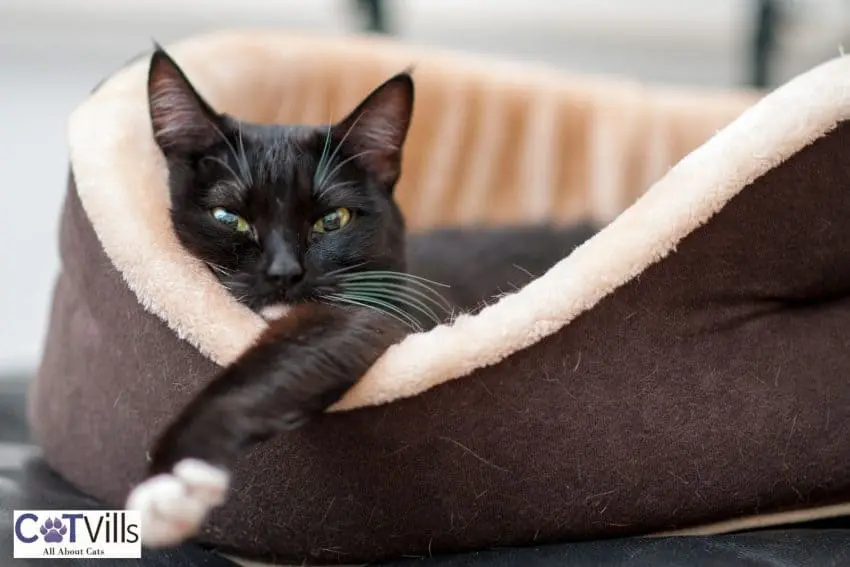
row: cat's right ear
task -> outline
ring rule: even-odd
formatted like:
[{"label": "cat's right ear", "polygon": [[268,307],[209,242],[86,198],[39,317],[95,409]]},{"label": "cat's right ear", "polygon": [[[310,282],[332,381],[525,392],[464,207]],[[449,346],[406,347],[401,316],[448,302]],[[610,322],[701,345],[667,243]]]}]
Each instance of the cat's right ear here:
[{"label": "cat's right ear", "polygon": [[222,136],[221,124],[222,119],[197,92],[178,65],[160,46],[155,44],[154,52],[151,58],[148,77],[148,105],[154,138],[165,155],[187,155],[200,152],[210,147]]}]

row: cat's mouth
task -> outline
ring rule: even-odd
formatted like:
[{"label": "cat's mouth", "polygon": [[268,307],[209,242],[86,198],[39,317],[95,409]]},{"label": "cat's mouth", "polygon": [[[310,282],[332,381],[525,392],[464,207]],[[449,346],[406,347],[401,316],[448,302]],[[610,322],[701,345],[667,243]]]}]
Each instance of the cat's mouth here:
[{"label": "cat's mouth", "polygon": [[290,304],[280,303],[278,304],[269,304],[259,310],[259,313],[265,320],[270,321],[278,319],[284,316],[289,310],[291,306]]},{"label": "cat's mouth", "polygon": [[273,314],[283,306],[289,307],[295,304],[314,301],[320,298],[321,294],[311,286],[303,285],[298,285],[286,288],[276,287],[271,287],[266,291],[253,299],[251,308],[265,317],[264,313],[268,312]]},{"label": "cat's mouth", "polygon": [[255,280],[251,282],[220,277],[220,281],[232,294],[238,301],[265,318],[267,313],[272,318],[276,318],[281,309],[297,304],[331,299],[336,295],[341,293],[337,281],[321,278],[306,278],[292,285],[286,286],[276,285],[271,282]]}]

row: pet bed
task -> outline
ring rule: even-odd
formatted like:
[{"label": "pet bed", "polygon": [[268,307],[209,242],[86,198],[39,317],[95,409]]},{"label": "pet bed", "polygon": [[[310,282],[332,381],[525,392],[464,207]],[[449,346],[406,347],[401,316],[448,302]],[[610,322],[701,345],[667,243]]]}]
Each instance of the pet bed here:
[{"label": "pet bed", "polygon": [[[679,567],[751,567],[756,563],[761,567],[804,567],[847,564],[850,560],[850,529],[831,528],[771,530],[756,533],[719,535],[703,537],[626,538],[512,548],[436,556],[432,558],[404,558],[386,563],[370,564],[376,567]],[[11,464],[0,451],[0,534],[11,541],[13,510],[87,510],[104,508],[103,504],[79,492],[58,476],[37,455],[23,462],[15,460]],[[240,567],[238,563],[212,550],[188,542],[176,548],[143,550],[142,559],[132,562],[133,567]],[[65,567],[127,567],[127,559],[99,559],[93,564],[91,558],[65,557],[58,565]],[[0,561],[4,565],[45,565],[44,561],[14,560],[8,546],[0,550]],[[23,396],[11,397],[0,390],[0,405],[23,402]]]},{"label": "pet bed", "polygon": [[[238,463],[229,502],[211,516],[199,540],[236,555],[280,561],[351,564],[388,558],[533,543],[661,533],[719,533],[850,513],[850,356],[850,191],[850,123],[850,59],[831,60],[767,95],[676,91],[408,48],[380,41],[311,39],[266,32],[232,32],[191,39],[168,49],[214,106],[247,120],[327,122],[397,70],[416,64],[417,101],[398,198],[413,229],[452,223],[509,223],[547,218],[566,223],[588,215],[610,224],[543,276],[478,313],[407,339],[388,351],[334,409],[331,419],[259,445]],[[118,507],[145,473],[145,451],[167,422],[213,375],[247,348],[266,323],[235,302],[207,271],[182,250],[169,228],[165,165],[151,137],[145,99],[146,56],[113,75],[76,109],[69,122],[71,172],[61,226],[62,261],[42,364],[29,399],[33,433],[50,464],[80,489]]]},{"label": "pet bed", "polygon": [[[490,567],[494,565],[524,567],[676,567],[685,563],[690,567],[750,567],[756,560],[761,567],[796,567],[850,563],[850,530],[830,520],[827,525],[794,526],[784,530],[767,530],[756,533],[718,535],[703,537],[625,538],[511,548],[458,554],[446,554],[431,558],[409,558],[380,563],[381,567]],[[21,410],[25,405],[25,394],[29,379],[0,375],[0,416],[4,421],[0,433],[0,534],[11,539],[13,510],[75,510],[104,508],[102,503],[81,493],[53,472],[40,457],[34,447],[27,444],[28,432]],[[176,548],[145,550],[135,567],[236,567],[240,564],[216,552],[193,543],[186,543]],[[86,567],[92,564],[90,559],[67,557],[62,563],[63,567]],[[97,567],[126,567],[126,560],[98,559]],[[0,550],[0,563],[19,564],[24,560],[13,562],[10,549]],[[4,451],[4,445],[14,449]]]}]

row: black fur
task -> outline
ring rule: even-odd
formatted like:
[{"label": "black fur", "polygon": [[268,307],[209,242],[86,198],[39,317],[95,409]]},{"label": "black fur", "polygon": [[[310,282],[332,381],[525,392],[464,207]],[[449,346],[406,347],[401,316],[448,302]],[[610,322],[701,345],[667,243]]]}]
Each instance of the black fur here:
[{"label": "black fur", "polygon": [[450,286],[440,291],[456,310],[474,313],[504,294],[515,292],[531,281],[541,276],[555,264],[596,233],[598,229],[593,223],[582,222],[564,227],[544,224],[527,226],[493,227],[446,227],[408,235],[408,249],[407,260],[409,272],[434,281],[450,283]]},{"label": "black fur", "polygon": [[[215,112],[199,95],[173,60],[159,47],[152,56],[149,78],[149,106],[155,139],[168,161],[173,227],[185,248],[206,263],[237,300],[256,310],[282,302],[295,306],[289,316],[273,322],[261,340],[195,398],[154,444],[150,474],[167,471],[184,458],[197,458],[228,468],[247,445],[307,422],[340,398],[388,347],[402,339],[411,329],[424,330],[449,319],[456,311],[475,311],[497,295],[512,291],[544,272],[594,232],[592,225],[563,229],[543,226],[502,229],[446,229],[412,236],[407,244],[404,220],[392,196],[401,168],[401,152],[413,110],[413,81],[408,73],[400,73],[380,86],[339,123],[322,126],[249,124]],[[350,221],[338,231],[318,233],[311,227],[327,213],[342,207],[350,211]],[[215,210],[220,207],[245,219],[239,231],[215,218]]]},{"label": "black fur", "polygon": [[294,306],[288,316],[272,324],[257,344],[226,370],[184,410],[151,452],[151,474],[170,471],[177,462],[188,457],[198,458],[226,469],[251,444],[300,425],[311,416],[315,416],[339,399],[391,344],[404,337],[406,330],[401,324],[376,311],[323,304],[302,303]]},{"label": "black fur", "polygon": [[[404,221],[391,195],[400,172],[400,151],[408,129],[413,103],[413,84],[410,76],[402,72],[379,87],[346,118],[334,125],[321,126],[249,124],[213,111],[166,53],[159,49],[153,55],[149,75],[149,104],[154,135],[168,162],[173,224],[182,245],[210,266],[222,282],[240,301],[254,309],[277,303],[291,303],[317,299],[328,287],[327,274],[360,265],[363,270],[405,270]],[[350,210],[353,220],[338,232],[318,234],[310,227],[325,214],[340,207]],[[216,220],[211,212],[219,206],[250,221],[251,232],[240,233]]]}]

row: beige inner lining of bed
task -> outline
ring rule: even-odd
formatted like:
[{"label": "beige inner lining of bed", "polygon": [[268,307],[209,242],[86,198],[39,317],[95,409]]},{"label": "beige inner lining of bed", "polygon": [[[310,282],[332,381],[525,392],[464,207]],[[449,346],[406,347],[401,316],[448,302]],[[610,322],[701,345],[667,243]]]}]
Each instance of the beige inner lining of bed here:
[{"label": "beige inner lining of bed", "polygon": [[[381,40],[311,38],[247,30],[204,36],[167,48],[212,105],[245,120],[323,122],[341,117],[363,96],[390,75],[414,63],[417,88],[415,113],[398,196],[412,229],[450,223],[508,223],[549,218],[567,222],[585,215],[613,223],[543,276],[474,316],[466,316],[426,333],[412,335],[386,353],[333,410],[374,405],[417,394],[498,361],[552,333],[673,250],[678,241],[717,212],[730,197],[846,117],[850,92],[846,58],[835,59],[760,100],[752,93],[702,93],[653,88],[622,81],[573,76],[551,70],[384,44]],[[75,110],[68,125],[71,160],[80,198],[106,252],[142,305],[215,362],[226,365],[250,345],[267,323],[232,299],[200,263],[183,251],[169,228],[165,162],[152,140],[146,105],[147,57],[115,75]]]},{"label": "beige inner lining of bed", "polygon": [[[805,74],[760,100],[752,93],[703,93],[649,88],[626,82],[573,76],[549,70],[384,44],[379,40],[324,39],[251,31],[220,33],[167,47],[213,106],[247,120],[323,122],[340,116],[382,80],[412,63],[416,64],[417,102],[398,197],[413,229],[452,223],[507,223],[549,218],[567,222],[586,215],[613,223],[542,277],[473,317],[466,316],[428,333],[413,335],[389,351],[335,409],[351,409],[411,396],[500,360],[552,333],[673,250],[679,240],[706,221],[742,189],[850,115],[850,58],[837,58]],[[169,230],[165,165],[151,138],[145,99],[146,58],[115,75],[73,112],[68,129],[72,166],[80,197],[106,252],[142,304],[205,355],[223,366],[239,355],[262,330],[266,322],[232,300],[205,269],[183,251]],[[850,503],[807,510],[738,519],[680,531],[674,534],[711,534],[850,514]]]}]

